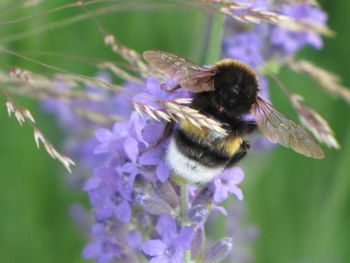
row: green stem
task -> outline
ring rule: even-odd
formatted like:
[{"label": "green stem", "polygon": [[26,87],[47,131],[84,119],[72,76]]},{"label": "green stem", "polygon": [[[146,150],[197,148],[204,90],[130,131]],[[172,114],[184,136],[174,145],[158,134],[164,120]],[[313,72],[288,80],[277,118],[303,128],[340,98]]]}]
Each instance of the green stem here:
[{"label": "green stem", "polygon": [[[182,226],[187,226],[188,224],[187,216],[188,212],[188,205],[189,199],[188,190],[188,186],[187,181],[186,183],[182,183],[180,186],[180,213],[182,220]],[[190,250],[186,250],[185,252],[184,250],[184,263],[191,263],[191,252]]]},{"label": "green stem", "polygon": [[184,263],[191,263],[192,262],[191,259],[191,251],[190,250],[186,250],[185,252],[184,250]]},{"label": "green stem", "polygon": [[180,214],[183,220],[182,225],[185,226],[187,221],[188,205],[188,184],[186,183],[184,183],[180,185],[180,197],[181,201],[180,206]]},{"label": "green stem", "polygon": [[211,19],[211,24],[210,22],[211,29],[208,41],[205,63],[206,65],[215,63],[220,57],[221,55],[221,47],[224,29],[224,16],[220,14],[214,14],[212,18]]}]

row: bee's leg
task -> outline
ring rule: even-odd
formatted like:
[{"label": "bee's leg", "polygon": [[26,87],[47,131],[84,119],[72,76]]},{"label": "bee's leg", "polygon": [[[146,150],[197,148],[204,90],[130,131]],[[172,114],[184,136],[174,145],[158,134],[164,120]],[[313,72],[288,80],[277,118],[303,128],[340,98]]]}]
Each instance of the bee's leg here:
[{"label": "bee's leg", "polygon": [[164,84],[162,84],[161,87],[161,89],[165,91],[170,93],[174,92],[182,87],[180,86],[182,85],[178,84],[177,85],[172,87],[168,89],[166,89]]},{"label": "bee's leg", "polygon": [[240,147],[235,154],[234,154],[226,165],[226,167],[231,167],[235,165],[238,162],[246,155],[248,150],[250,147],[249,143],[245,141],[244,140]]}]

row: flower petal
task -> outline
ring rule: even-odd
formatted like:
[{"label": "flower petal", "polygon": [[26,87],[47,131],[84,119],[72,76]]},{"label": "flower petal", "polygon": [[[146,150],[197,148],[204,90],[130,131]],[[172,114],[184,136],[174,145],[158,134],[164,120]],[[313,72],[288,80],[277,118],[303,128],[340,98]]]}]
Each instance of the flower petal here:
[{"label": "flower petal", "polygon": [[135,163],[138,155],[139,154],[138,141],[131,137],[126,137],[123,143],[123,145],[125,152],[132,162]]},{"label": "flower petal", "polygon": [[231,173],[233,174],[233,178],[232,178],[231,182],[235,184],[238,184],[242,182],[244,178],[244,174],[243,170],[239,167],[234,167],[230,169]]},{"label": "flower petal", "polygon": [[114,207],[114,212],[115,214],[121,222],[126,223],[130,221],[131,217],[131,209],[129,204],[128,201],[124,200],[119,204]]},{"label": "flower petal", "polygon": [[231,193],[235,195],[236,195],[236,196],[239,200],[243,200],[243,194],[241,190],[242,189],[240,189],[236,186],[235,186],[229,189],[230,194]]},{"label": "flower petal", "polygon": [[140,232],[135,230],[131,230],[133,231],[129,231],[126,236],[128,244],[134,249],[137,250],[140,248],[142,241],[142,236]]},{"label": "flower petal", "polygon": [[108,142],[113,137],[113,133],[110,130],[103,128],[99,129],[95,132],[95,134],[96,138],[101,142]]},{"label": "flower petal", "polygon": [[157,177],[161,182],[165,182],[168,178],[169,174],[169,167],[165,161],[161,161],[163,162],[160,162],[156,169],[156,173]]},{"label": "flower petal", "polygon": [[151,263],[169,263],[169,258],[167,256],[163,255],[155,257],[154,257],[148,262]]},{"label": "flower petal", "polygon": [[215,191],[214,192],[213,199],[214,201],[219,203],[225,200],[228,196],[228,190],[227,186],[221,183],[221,179],[219,178],[214,180]]},{"label": "flower petal", "polygon": [[144,165],[158,165],[160,161],[162,161],[164,157],[164,150],[159,147],[153,149],[151,149],[147,151],[139,158],[139,162]]},{"label": "flower petal", "polygon": [[151,240],[144,242],[141,247],[141,250],[146,254],[150,256],[158,256],[163,255],[165,250],[167,249],[167,245],[160,240]]},{"label": "flower petal", "polygon": [[227,210],[222,206],[220,206],[214,205],[213,208],[214,211],[217,211],[226,216],[228,215]]},{"label": "flower petal", "polygon": [[85,248],[83,250],[82,254],[84,258],[92,258],[96,257],[100,254],[102,250],[101,247],[101,243],[99,242],[93,242],[88,244],[87,244]]},{"label": "flower petal", "polygon": [[164,214],[159,217],[156,227],[157,232],[162,238],[163,242],[169,245],[173,244],[174,240],[177,236],[176,223],[175,221],[170,215]]},{"label": "flower petal", "polygon": [[174,242],[177,249],[186,250],[190,249],[191,247],[191,243],[194,235],[194,231],[193,227],[189,226],[182,228],[175,242]]},{"label": "flower petal", "polygon": [[113,258],[114,257],[114,253],[110,252],[106,252],[102,254],[97,258],[96,263],[106,263],[110,262]]}]

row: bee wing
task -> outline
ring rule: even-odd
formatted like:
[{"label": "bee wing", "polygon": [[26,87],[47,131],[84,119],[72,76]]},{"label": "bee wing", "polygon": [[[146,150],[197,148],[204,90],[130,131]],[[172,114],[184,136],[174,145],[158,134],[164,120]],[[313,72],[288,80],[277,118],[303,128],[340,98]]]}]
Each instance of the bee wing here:
[{"label": "bee wing", "polygon": [[212,78],[214,74],[214,70],[206,69],[195,64],[190,61],[167,52],[155,50],[144,51],[143,55],[144,59],[152,65],[161,72],[166,74],[172,78],[175,81],[180,84],[182,88],[189,90],[193,92],[198,92],[214,90],[214,84]]},{"label": "bee wing", "polygon": [[308,134],[303,128],[294,122],[286,116],[274,109],[271,104],[259,97],[258,97],[256,103],[252,106],[251,112],[255,119],[259,127],[265,136],[271,141],[293,149],[294,151],[312,158],[320,159],[324,158],[324,154],[322,150],[318,144],[313,137]]}]

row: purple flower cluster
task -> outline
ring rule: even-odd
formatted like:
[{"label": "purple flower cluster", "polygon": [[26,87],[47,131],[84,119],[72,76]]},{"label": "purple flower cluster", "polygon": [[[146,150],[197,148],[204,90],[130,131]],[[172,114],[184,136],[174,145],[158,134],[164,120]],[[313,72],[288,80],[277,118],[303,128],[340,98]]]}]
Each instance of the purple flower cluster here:
[{"label": "purple flower cluster", "polygon": [[[128,121],[114,123],[112,130],[104,128],[96,130],[96,137],[99,142],[94,151],[96,155],[103,155],[104,161],[95,167],[93,174],[86,182],[84,188],[88,193],[96,221],[92,233],[94,240],[84,250],[84,257],[96,257],[98,262],[107,262],[113,258],[116,259],[135,258],[139,257],[141,253],[152,262],[183,262],[184,251],[193,249],[192,243],[195,232],[204,225],[206,219],[212,208],[225,212],[223,208],[215,206],[215,202],[222,202],[227,198],[229,193],[235,194],[240,199],[244,198],[237,185],[243,180],[243,172],[238,168],[229,169],[207,187],[205,196],[201,187],[191,187],[189,209],[187,218],[182,218],[179,209],[179,187],[169,177],[169,168],[164,158],[168,140],[155,147],[154,145],[161,136],[164,128],[164,123],[158,123],[146,116],[141,117],[134,111],[130,111]],[[143,88],[143,93],[163,99],[188,96],[183,90],[175,94],[164,91],[161,87],[161,83],[155,79],[147,79]],[[129,227],[144,237],[137,245],[124,242],[130,233]],[[138,84],[134,84],[133,90],[139,90]],[[133,100],[137,100],[141,97],[139,93]],[[115,228],[118,232],[118,237],[115,236]]]},{"label": "purple flower cluster", "polygon": [[[306,45],[310,45],[318,49],[322,48],[323,44],[321,37],[317,33],[309,31],[295,31],[287,29],[278,25],[271,25],[263,23],[252,26],[243,27],[228,17],[226,24],[228,29],[222,44],[223,52],[225,56],[231,57],[242,61],[256,69],[268,60],[279,60],[288,55],[295,53]],[[274,10],[278,10],[283,14],[293,18],[298,22],[306,24],[315,24],[324,25],[327,20],[327,14],[319,8],[302,3],[296,4],[280,4],[276,3],[275,6],[268,5],[267,1],[258,0],[253,2],[243,1],[240,2],[260,8],[268,8]]]}]

